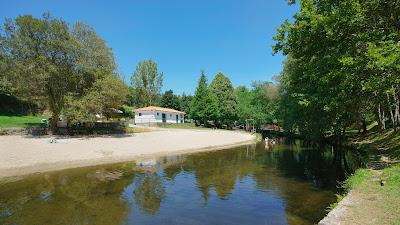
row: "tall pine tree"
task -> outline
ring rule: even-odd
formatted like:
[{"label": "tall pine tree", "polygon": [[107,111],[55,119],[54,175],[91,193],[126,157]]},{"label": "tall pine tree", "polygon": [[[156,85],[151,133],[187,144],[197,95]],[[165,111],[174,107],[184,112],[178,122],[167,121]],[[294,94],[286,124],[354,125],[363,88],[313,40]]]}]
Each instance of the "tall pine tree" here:
[{"label": "tall pine tree", "polygon": [[205,119],[207,103],[208,90],[207,79],[204,73],[204,71],[201,71],[201,74],[196,91],[191,103],[191,108],[190,112],[191,118],[195,120],[196,121],[196,125],[204,123]]}]

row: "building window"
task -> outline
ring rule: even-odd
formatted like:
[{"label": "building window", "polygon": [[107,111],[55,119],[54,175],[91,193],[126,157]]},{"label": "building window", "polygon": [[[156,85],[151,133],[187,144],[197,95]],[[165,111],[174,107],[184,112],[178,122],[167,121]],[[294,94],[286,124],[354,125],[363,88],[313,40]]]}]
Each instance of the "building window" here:
[{"label": "building window", "polygon": [[141,112],[140,114],[139,112],[139,116],[142,116]]},{"label": "building window", "polygon": [[170,114],[170,117],[172,117],[172,114]]},{"label": "building window", "polygon": [[159,116],[159,113],[157,111],[157,116]]}]

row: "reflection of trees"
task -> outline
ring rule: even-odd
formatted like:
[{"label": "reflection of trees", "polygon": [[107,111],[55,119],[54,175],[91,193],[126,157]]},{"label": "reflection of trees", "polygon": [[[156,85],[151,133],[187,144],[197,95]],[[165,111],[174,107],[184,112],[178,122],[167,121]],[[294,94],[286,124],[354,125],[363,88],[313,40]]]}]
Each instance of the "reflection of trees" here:
[{"label": "reflection of trees", "polygon": [[254,154],[254,147],[249,154],[249,152],[241,149],[233,150],[224,150],[212,152],[189,155],[183,163],[183,170],[193,172],[195,175],[198,187],[202,193],[204,199],[207,201],[210,189],[214,188],[217,195],[221,198],[225,198],[233,191],[237,178],[241,179],[242,178],[261,168],[252,161],[251,158]]},{"label": "reflection of trees", "polygon": [[[129,203],[121,198],[121,194],[126,186],[130,184],[133,174],[130,168],[121,166],[98,170],[91,168],[69,170],[66,176],[59,172],[30,177],[24,180],[6,184],[1,188],[0,197],[0,220],[1,224],[83,224],[120,224],[129,213]],[[108,176],[111,172],[118,171],[118,176],[114,175]],[[105,177],[107,179],[100,179],[99,176]]]},{"label": "reflection of trees", "polygon": [[108,166],[104,169],[86,168],[29,177],[24,180],[2,185],[0,189],[0,224],[53,224],[57,222],[61,224],[122,224],[129,211],[130,207],[128,202],[121,198],[121,194],[128,185],[134,181],[134,199],[142,212],[153,215],[157,213],[166,194],[164,178],[173,179],[183,171],[192,173],[206,203],[210,194],[210,190],[214,190],[220,199],[227,199],[234,189],[237,180],[252,179],[257,189],[267,193],[272,191],[283,199],[289,224],[299,224],[315,222],[315,218],[319,218],[324,215],[324,208],[320,205],[327,205],[335,200],[331,190],[337,185],[336,181],[342,177],[346,168],[352,170],[356,165],[347,152],[301,150],[295,147],[288,151],[286,147],[275,146],[273,150],[267,152],[262,144],[254,148],[241,148],[188,155],[175,161],[168,161],[161,175],[156,173],[134,174],[132,166],[123,165],[113,166]]},{"label": "reflection of trees", "polygon": [[153,215],[157,213],[161,205],[161,201],[165,196],[165,188],[162,183],[161,178],[156,174],[146,173],[148,174],[143,174],[138,176],[135,182],[136,186],[134,193],[136,204],[140,207],[143,212],[153,214]]},{"label": "reflection of trees", "polygon": [[178,163],[176,163],[168,166],[164,169],[164,173],[165,177],[169,178],[170,179],[174,179],[176,176],[177,175],[181,172],[181,165]]},{"label": "reflection of trees", "polygon": [[325,209],[321,205],[327,205],[336,200],[331,190],[335,191],[339,181],[344,180],[344,174],[355,168],[356,164],[356,160],[351,158],[351,155],[344,151],[318,150],[300,150],[288,151],[278,148],[268,154],[259,154],[255,161],[263,165],[268,165],[268,169],[256,173],[254,177],[258,188],[264,190],[272,190],[280,195],[286,201],[286,212],[289,224],[307,224],[315,222],[315,218],[322,218],[325,213]]}]

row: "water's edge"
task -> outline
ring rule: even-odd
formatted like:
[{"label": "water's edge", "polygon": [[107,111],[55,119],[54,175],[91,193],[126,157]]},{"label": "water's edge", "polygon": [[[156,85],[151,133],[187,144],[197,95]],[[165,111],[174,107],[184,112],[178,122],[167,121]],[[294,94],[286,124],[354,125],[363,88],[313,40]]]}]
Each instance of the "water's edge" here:
[{"label": "water's edge", "polygon": [[0,183],[14,178],[12,177],[23,177],[28,176],[34,174],[75,168],[79,168],[91,166],[102,165],[127,162],[141,160],[146,160],[169,156],[202,152],[213,151],[228,149],[242,146],[247,145],[256,144],[256,136],[252,140],[248,141],[243,141],[235,143],[224,145],[210,146],[202,148],[190,148],[182,150],[170,151],[169,152],[161,151],[157,153],[139,155],[118,157],[105,157],[97,159],[82,160],[76,161],[62,161],[50,163],[42,164],[37,164],[28,166],[20,167],[13,167],[5,169],[0,169]]}]

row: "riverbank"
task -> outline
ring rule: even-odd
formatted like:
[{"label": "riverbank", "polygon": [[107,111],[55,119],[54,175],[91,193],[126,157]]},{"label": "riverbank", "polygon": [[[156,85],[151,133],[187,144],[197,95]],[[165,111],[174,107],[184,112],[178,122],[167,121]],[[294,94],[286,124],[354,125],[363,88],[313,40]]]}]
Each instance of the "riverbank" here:
[{"label": "riverbank", "polygon": [[352,144],[361,151],[366,151],[371,155],[366,169],[360,169],[346,180],[343,187],[347,190],[347,194],[327,216],[318,223],[322,225],[338,224],[342,225],[353,224],[372,225],[376,224],[385,225],[400,224],[400,167],[399,160],[400,134],[391,130],[384,132],[371,132],[366,135],[359,135],[352,138]]},{"label": "riverbank", "polygon": [[188,153],[233,147],[254,142],[255,137],[249,133],[231,131],[215,130],[166,129],[160,129],[155,131],[130,135],[119,135],[96,137],[53,137],[49,136],[45,137],[21,136],[0,136],[0,178],[5,177],[29,174],[40,172],[101,164],[151,158],[172,154]]}]

